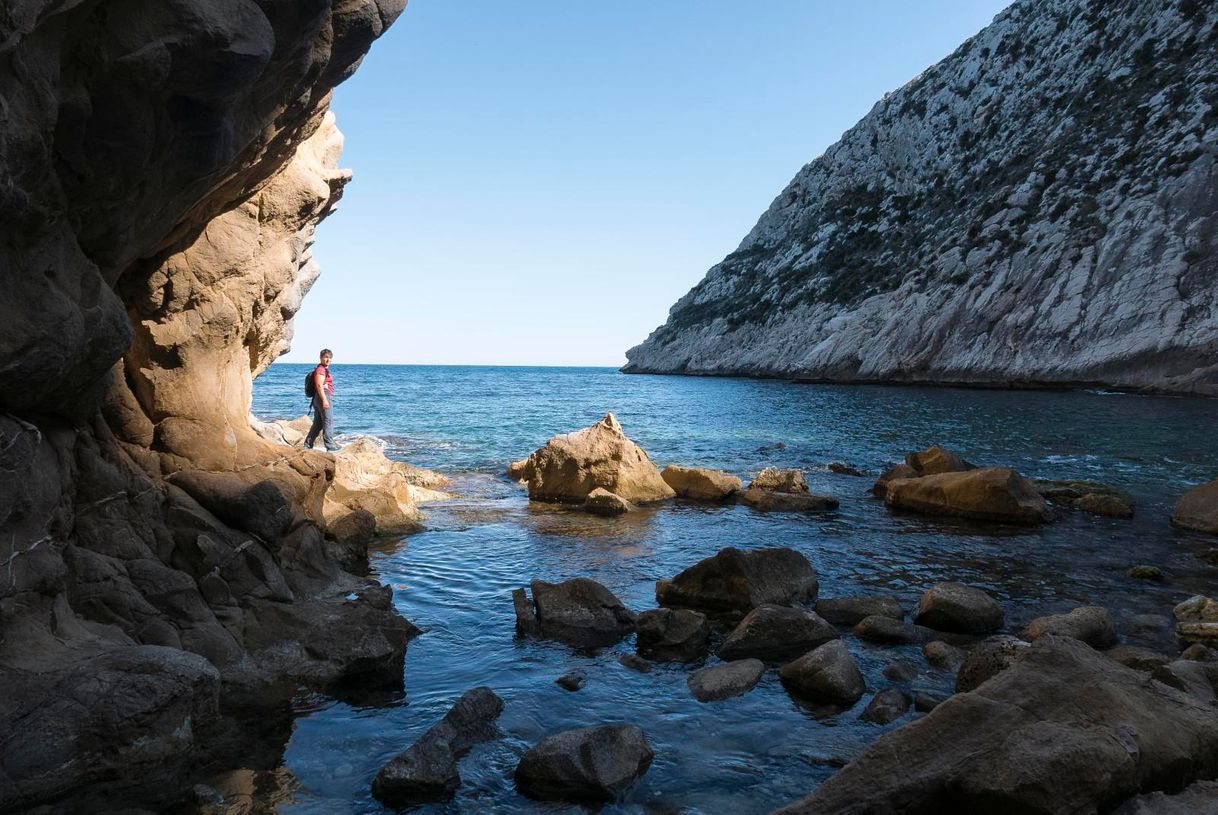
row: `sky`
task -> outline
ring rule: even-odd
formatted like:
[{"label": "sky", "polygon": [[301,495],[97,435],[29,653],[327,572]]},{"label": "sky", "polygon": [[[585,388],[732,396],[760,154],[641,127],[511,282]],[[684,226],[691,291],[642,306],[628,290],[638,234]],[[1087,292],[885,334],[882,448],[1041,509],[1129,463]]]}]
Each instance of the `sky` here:
[{"label": "sky", "polygon": [[622,365],[625,352],[665,321],[668,309],[736,246],[800,167],[822,153],[889,91],[897,89],[988,24],[1008,0],[615,0],[412,0],[400,18],[376,44],[354,76],[336,90],[332,109],[347,140],[341,163],[355,174],[334,214],[319,226],[313,253],[324,269],[296,319],[293,348],[283,361],[312,362],[322,346],[334,349],[336,363],[533,365]]}]

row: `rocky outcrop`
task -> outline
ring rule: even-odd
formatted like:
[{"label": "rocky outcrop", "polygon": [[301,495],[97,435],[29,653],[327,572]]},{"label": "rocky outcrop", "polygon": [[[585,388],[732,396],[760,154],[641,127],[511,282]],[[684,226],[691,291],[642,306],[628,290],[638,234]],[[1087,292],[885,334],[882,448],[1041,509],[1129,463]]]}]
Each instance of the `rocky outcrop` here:
[{"label": "rocky outcrop", "polygon": [[666,323],[629,352],[625,371],[778,376],[812,380],[959,383],[1013,386],[1100,383],[1123,388],[1218,393],[1218,315],[1212,307],[1217,253],[1211,235],[1217,208],[1214,143],[1218,143],[1214,38],[1218,6],[1197,2],[1090,3],[1083,0],[1020,0],[949,56],[883,99],[833,146],[801,170],[736,249],[672,307]]},{"label": "rocky outcrop", "polygon": [[527,482],[530,499],[582,504],[595,489],[601,488],[631,503],[655,503],[675,496],[675,492],[661,477],[660,473],[642,449],[627,437],[614,415],[610,412],[602,420],[583,430],[554,437],[526,459],[512,464],[507,472],[511,478]]},{"label": "rocky outcrop", "polygon": [[1024,812],[1103,812],[1142,790],[1179,789],[1193,780],[1211,778],[1218,769],[1218,708],[1116,663],[1077,640],[1046,637],[1031,646],[1018,662],[969,693],[955,695],[921,719],[884,736],[804,800],[788,807],[782,813],[1019,811]]},{"label": "rocky outcrop", "polygon": [[[333,458],[264,441],[249,425],[251,379],[288,347],[291,320],[318,271],[309,251],[316,224],[332,210],[351,174],[335,168],[342,139],[328,110],[331,89],[351,73],[369,46],[402,11],[403,0],[314,0],[292,4],[206,0],[165,4],[33,1],[0,11],[1,95],[6,125],[0,140],[0,279],[7,293],[0,305],[0,561],[7,566],[0,587],[0,730],[8,735],[0,778],[0,808],[29,808],[53,796],[67,807],[82,784],[105,780],[117,807],[127,792],[153,809],[210,759],[221,696],[279,704],[300,685],[401,682],[402,657],[414,628],[392,610],[391,591],[345,570],[359,561],[328,535],[323,509],[336,472]],[[48,746],[49,733],[61,733],[74,747]],[[38,732],[26,727],[33,709],[41,719]]]},{"label": "rocky outcrop", "polygon": [[1179,499],[1172,510],[1171,523],[1178,527],[1218,535],[1218,479],[1195,487]]},{"label": "rocky outcrop", "polygon": [[743,551],[730,546],[678,573],[672,580],[656,581],[656,600],[663,606],[692,608],[710,612],[747,612],[763,604],[795,604],[815,601],[819,586],[816,571],[802,554],[785,547]]}]

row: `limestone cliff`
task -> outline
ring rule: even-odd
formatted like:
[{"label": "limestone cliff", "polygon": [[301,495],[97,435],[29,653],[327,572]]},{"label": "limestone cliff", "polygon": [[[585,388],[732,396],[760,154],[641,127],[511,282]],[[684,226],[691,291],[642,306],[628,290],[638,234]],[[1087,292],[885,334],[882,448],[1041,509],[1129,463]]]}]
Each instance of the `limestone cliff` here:
[{"label": "limestone cliff", "polygon": [[1194,0],[1019,0],[951,55],[881,101],[834,146],[802,169],[737,248],[671,309],[667,322],[627,355],[626,371],[779,376],[812,380],[1044,385],[1095,383],[1124,388],[1218,394],[1218,171],[1218,5]]},{"label": "limestone cliff", "polygon": [[[237,740],[247,763],[258,753],[242,722],[261,730],[297,687],[400,686],[405,648],[415,629],[392,610],[391,592],[358,573],[376,524],[357,495],[330,496],[336,460],[262,439],[248,424],[251,379],[287,348],[291,320],[318,271],[309,254],[315,225],[331,211],[350,175],[335,168],[342,141],[328,108],[331,93],[402,10],[405,0],[28,0],[0,5],[0,355],[0,712],[0,811],[48,804],[51,812],[119,810],[130,798],[157,809],[173,802],[192,775],[217,764],[221,745]],[[414,518],[407,492],[392,503],[403,523]],[[251,703],[263,710],[251,719],[220,714]]]}]

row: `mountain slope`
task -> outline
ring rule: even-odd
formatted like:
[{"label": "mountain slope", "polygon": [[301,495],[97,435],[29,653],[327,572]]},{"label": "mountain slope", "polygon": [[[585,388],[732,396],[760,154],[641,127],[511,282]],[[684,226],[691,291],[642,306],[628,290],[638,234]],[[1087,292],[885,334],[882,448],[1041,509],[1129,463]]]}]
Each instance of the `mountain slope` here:
[{"label": "mountain slope", "polygon": [[779,376],[813,380],[960,383],[1022,386],[1093,383],[1125,388],[1218,394],[1218,175],[1218,5],[1194,0],[1020,1],[947,58],[882,100],[834,146],[799,172],[740,245],[670,310],[668,321],[627,354],[626,371]]}]

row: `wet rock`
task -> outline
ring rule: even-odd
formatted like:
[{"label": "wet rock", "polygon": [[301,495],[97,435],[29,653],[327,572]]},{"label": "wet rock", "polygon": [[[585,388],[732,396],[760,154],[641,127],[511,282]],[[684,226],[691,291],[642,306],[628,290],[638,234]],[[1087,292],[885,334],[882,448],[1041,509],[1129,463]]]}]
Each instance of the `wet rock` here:
[{"label": "wet rock", "polygon": [[925,658],[932,667],[943,669],[950,669],[960,664],[964,660],[966,653],[962,650],[941,640],[935,640],[924,645],[922,650]]},{"label": "wet rock", "polygon": [[918,676],[920,672],[917,667],[908,662],[901,660],[895,660],[885,665],[882,671],[882,675],[893,682],[904,683],[910,682]]},{"label": "wet rock", "polygon": [[530,456],[524,464],[514,463],[509,471],[510,476],[528,481],[529,499],[583,504],[593,490],[602,488],[631,503],[642,504],[658,502],[675,496],[645,452],[627,437],[611,412],[597,423],[583,430],[554,437]]},{"label": "wet rock", "polygon": [[710,625],[705,615],[694,610],[661,608],[642,612],[636,622],[638,652],[649,659],[683,662],[693,661],[704,655],[707,649],[710,635]]},{"label": "wet rock", "polygon": [[554,681],[565,690],[573,692],[580,690],[587,681],[587,672],[582,669],[575,669],[564,674]]},{"label": "wet rock", "polygon": [[540,629],[536,615],[536,610],[524,587],[513,590],[512,594],[516,624],[517,636],[540,636]]},{"label": "wet rock", "polygon": [[804,556],[789,548],[773,548],[745,551],[728,547],[682,571],[670,581],[658,581],[656,592],[657,600],[663,606],[692,608],[712,612],[740,611],[745,612],[764,604],[795,604],[815,601],[818,588],[817,574]]},{"label": "wet rock", "polygon": [[678,497],[695,500],[708,501],[724,501],[741,490],[742,482],[740,478],[718,471],[702,468],[694,468],[670,465],[661,472],[661,477],[675,492]]},{"label": "wet rock", "polygon": [[815,612],[834,625],[854,626],[868,616],[880,616],[900,620],[904,618],[906,610],[897,598],[885,596],[858,596],[817,600]]},{"label": "wet rock", "polygon": [[813,702],[843,706],[847,707],[854,704],[866,691],[865,682],[852,655],[840,640],[833,640],[817,647],[781,668],[779,673],[782,683],[795,695]]},{"label": "wet rock", "polygon": [[532,464],[530,458],[528,457],[510,463],[505,472],[506,475],[513,480],[523,482],[527,482],[531,473]]},{"label": "wet rock", "polygon": [[929,629],[885,616],[872,615],[865,618],[852,628],[853,633],[862,639],[880,644],[891,645],[924,643],[934,635]]},{"label": "wet rock", "polygon": [[1148,672],[1171,661],[1170,657],[1147,648],[1129,645],[1120,645],[1103,651],[1104,655],[1125,666],[1133,669]]},{"label": "wet rock", "polygon": [[1124,493],[1100,482],[1080,480],[1029,479],[1037,491],[1045,499],[1064,506],[1073,506],[1076,501],[1086,495],[1102,495],[1113,496],[1129,501],[1129,497]]},{"label": "wet rock", "polygon": [[1174,506],[1170,522],[1177,527],[1218,535],[1218,479],[1196,487],[1184,494]]},{"label": "wet rock", "polygon": [[1180,658],[1190,660],[1204,662],[1214,662],[1218,661],[1218,650],[1198,642],[1190,645],[1182,651]]},{"label": "wet rock", "polygon": [[931,691],[919,691],[914,694],[914,709],[918,712],[926,713],[931,711],[950,698],[949,694]]},{"label": "wet rock", "polygon": [[766,659],[780,659],[804,652],[838,637],[837,631],[828,623],[813,612],[802,609],[773,605],[762,605],[750,612],[728,636],[718,650],[718,655],[727,661],[751,657]]},{"label": "wet rock", "polygon": [[1129,501],[1119,496],[1110,494],[1088,493],[1075,500],[1072,505],[1077,510],[1098,516],[1125,519],[1132,518],[1134,514],[1134,508]]},{"label": "wet rock", "polygon": [[954,472],[961,472],[976,469],[976,466],[970,463],[957,453],[936,445],[921,451],[907,454],[905,461],[920,476],[935,475]]},{"label": "wet rock", "polygon": [[759,660],[750,658],[726,662],[698,670],[689,675],[686,683],[694,697],[701,702],[717,701],[745,694],[757,684],[764,672],[766,666]]},{"label": "wet rock", "polygon": [[1166,578],[1160,567],[1148,565],[1138,565],[1130,568],[1127,573],[1132,578],[1157,582],[1163,582]]},{"label": "wet rock", "polygon": [[852,466],[841,462],[832,462],[827,465],[828,471],[838,474],[856,477],[861,477],[865,474]]},{"label": "wet rock", "polygon": [[1212,772],[1213,755],[1218,755],[1218,711],[1118,664],[1075,639],[1047,637],[1030,646],[1020,661],[972,693],[954,695],[914,726],[900,728],[884,735],[809,797],[782,810],[785,815],[851,812],[1096,812],[1167,776],[1181,785]]},{"label": "wet rock", "polygon": [[1004,614],[1001,606],[985,591],[956,582],[938,583],[922,595],[913,617],[915,623],[937,630],[970,634],[987,634],[1001,629],[1004,623]]},{"label": "wet rock", "polygon": [[957,673],[956,692],[961,693],[972,691],[986,681],[1012,666],[1028,652],[1029,643],[1009,635],[999,635],[983,641],[969,651]]},{"label": "wet rock", "polygon": [[640,673],[650,673],[652,669],[651,663],[636,654],[621,654],[618,657],[618,662],[628,669]]},{"label": "wet rock", "polygon": [[860,716],[860,720],[881,724],[888,724],[904,716],[909,711],[911,699],[904,691],[897,688],[889,688],[876,695],[868,704]]},{"label": "wet rock", "polygon": [[815,512],[836,509],[839,505],[838,499],[832,497],[801,493],[780,492],[749,487],[740,498],[741,502],[746,504],[757,510],[788,512]]},{"label": "wet rock", "polygon": [[1181,640],[1210,642],[1218,640],[1218,602],[1201,595],[1197,595],[1178,604],[1173,610],[1177,623],[1177,635]]},{"label": "wet rock", "polygon": [[1069,637],[1083,641],[1095,648],[1101,650],[1117,644],[1118,640],[1115,624],[1106,609],[1097,606],[1077,607],[1066,614],[1052,615],[1034,619],[1023,632],[1023,639],[1030,642],[1048,634]]},{"label": "wet rock", "polygon": [[636,726],[602,726],[564,731],[545,738],[524,754],[516,768],[515,779],[517,789],[524,795],[538,800],[616,801],[648,770],[654,756],[642,729]]},{"label": "wet rock", "polygon": [[621,497],[602,488],[596,488],[589,493],[583,506],[586,511],[593,514],[608,516],[618,515],[626,513],[633,509],[632,505]]},{"label": "wet rock", "polygon": [[882,473],[870,490],[873,494],[882,499],[886,496],[888,484],[899,479],[916,478],[920,475],[913,467],[906,463],[902,462],[891,467]]},{"label": "wet rock", "polygon": [[810,491],[804,475],[802,471],[795,469],[783,469],[767,467],[756,476],[749,485],[749,489],[787,493],[800,493],[805,494]]},{"label": "wet rock", "polygon": [[890,481],[885,486],[884,500],[890,507],[932,515],[942,515],[1024,525],[1040,524],[1054,519],[1054,513],[1029,482],[1011,468],[989,467],[960,472],[951,472]]},{"label": "wet rock", "polygon": [[522,632],[533,631],[535,636],[556,640],[578,647],[601,647],[617,643],[633,630],[635,616],[604,586],[588,578],[575,578],[555,584],[536,580],[531,582],[533,622],[529,620],[529,603],[527,597],[521,598],[524,589],[515,590],[513,597],[517,610],[517,626]]},{"label": "wet rock", "polygon": [[382,767],[373,781],[372,793],[375,798],[393,808],[449,800],[461,784],[457,761],[477,743],[498,737],[494,724],[503,709],[503,701],[487,687],[479,687],[466,692],[441,720],[412,745]]},{"label": "wet rock", "polygon": [[1133,797],[1113,811],[1113,815],[1218,815],[1218,781],[1197,781],[1177,793],[1171,794],[1159,791]]}]

